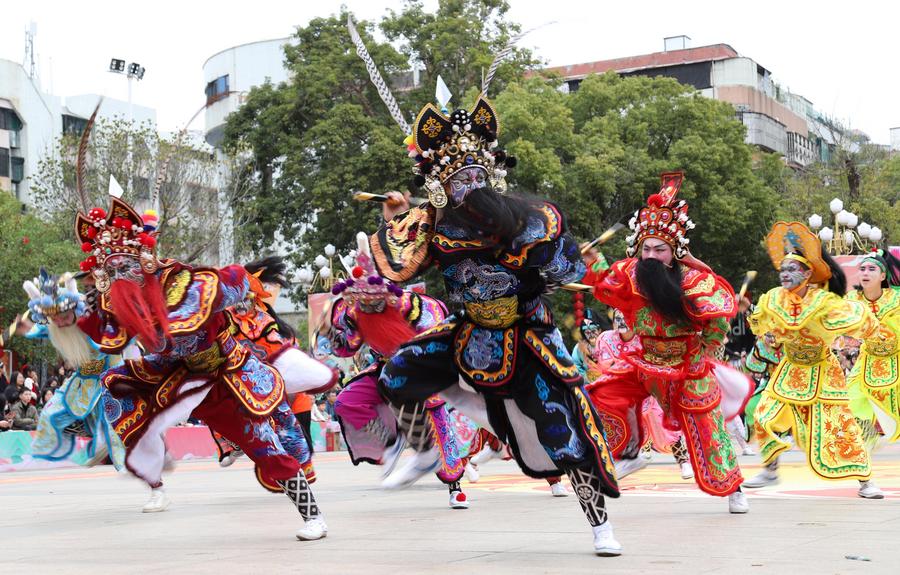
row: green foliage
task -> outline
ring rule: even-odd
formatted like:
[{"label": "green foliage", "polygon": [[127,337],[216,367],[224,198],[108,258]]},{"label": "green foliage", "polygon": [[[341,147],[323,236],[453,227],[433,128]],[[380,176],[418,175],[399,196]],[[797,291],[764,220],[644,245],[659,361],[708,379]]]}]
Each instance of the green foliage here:
[{"label": "green foliage", "polygon": [[[73,241],[57,228],[48,225],[33,214],[23,213],[22,205],[8,193],[0,193],[0,246],[0,327],[4,332],[2,338],[6,341],[8,335],[5,331],[17,314],[26,312],[28,298],[22,287],[23,282],[36,277],[41,266],[45,266],[50,273],[60,274],[67,271],[77,271],[81,253]],[[48,358],[55,356],[52,348],[28,341],[20,337],[9,338],[7,347],[33,360],[41,357]]]}]

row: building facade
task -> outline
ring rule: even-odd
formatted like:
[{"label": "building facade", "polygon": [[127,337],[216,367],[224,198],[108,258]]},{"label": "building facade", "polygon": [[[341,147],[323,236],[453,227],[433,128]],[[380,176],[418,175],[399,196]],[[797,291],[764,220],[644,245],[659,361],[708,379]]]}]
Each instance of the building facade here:
[{"label": "building facade", "polygon": [[[81,134],[89,117],[100,98],[98,94],[84,94],[62,98],[44,92],[19,63],[0,58],[0,190],[13,194],[18,200],[31,207],[33,203],[30,191],[30,181],[36,175],[40,160],[48,154],[56,153],[55,144],[63,133]],[[129,114],[129,103],[119,100],[106,98],[97,116],[110,119],[115,118],[127,119]],[[156,123],[156,113],[154,109],[132,104],[131,112],[136,123],[148,122],[155,127]]]},{"label": "building facade", "polygon": [[836,145],[843,145],[839,128],[816,110],[811,102],[802,96],[789,92],[774,82],[770,71],[750,58],[744,57],[726,43],[692,48],[686,36],[665,38],[665,50],[661,52],[551,68],[543,71],[561,77],[563,90],[572,91],[590,74],[600,74],[612,71],[622,76],[669,77],[693,87],[704,96],[730,103],[735,109],[736,116],[747,128],[746,141],[766,151],[781,154],[789,165],[801,168],[818,160],[828,161]]}]

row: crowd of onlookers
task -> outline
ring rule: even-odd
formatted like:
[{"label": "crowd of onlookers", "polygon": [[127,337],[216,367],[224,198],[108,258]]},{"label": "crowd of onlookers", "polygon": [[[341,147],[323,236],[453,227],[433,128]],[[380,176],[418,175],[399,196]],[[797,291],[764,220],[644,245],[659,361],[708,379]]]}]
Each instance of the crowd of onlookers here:
[{"label": "crowd of onlookers", "polygon": [[8,378],[4,361],[0,360],[0,426],[0,431],[16,430],[29,431],[36,429],[40,412],[51,399],[68,375],[64,367],[60,367],[56,373],[50,376],[42,383],[35,369],[27,366],[21,371],[12,371]]}]

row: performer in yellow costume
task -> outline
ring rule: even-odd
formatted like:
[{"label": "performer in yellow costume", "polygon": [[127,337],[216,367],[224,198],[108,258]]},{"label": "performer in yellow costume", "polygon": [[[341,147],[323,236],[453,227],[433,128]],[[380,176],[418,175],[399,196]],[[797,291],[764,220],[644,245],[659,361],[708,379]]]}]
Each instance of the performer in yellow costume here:
[{"label": "performer in yellow costume", "polygon": [[856,392],[862,395],[866,404],[864,409],[871,413],[872,408],[888,442],[900,440],[900,351],[897,346],[900,335],[900,263],[889,252],[878,250],[865,256],[858,265],[860,284],[846,296],[848,300],[860,303],[867,307],[878,320],[879,326],[875,332],[865,339],[860,349],[860,354],[848,378],[851,396]]},{"label": "performer in yellow costume", "polygon": [[849,407],[849,396],[844,374],[830,349],[832,343],[840,334],[862,339],[870,338],[877,329],[877,321],[864,304],[842,298],[846,290],[846,278],[837,263],[823,250],[818,238],[799,222],[777,222],[766,238],[767,249],[782,284],[763,295],[749,319],[751,328],[758,337],[770,333],[777,342],[783,344],[784,355],[774,371],[755,413],[757,436],[760,442],[760,452],[765,468],[756,476],[744,482],[745,488],[760,487],[778,482],[778,455],[791,447],[779,434],[791,433],[798,447],[805,451],[810,468],[823,479],[859,479],[859,496],[866,498],[883,498],[883,494],[871,481],[871,466],[860,428]]}]

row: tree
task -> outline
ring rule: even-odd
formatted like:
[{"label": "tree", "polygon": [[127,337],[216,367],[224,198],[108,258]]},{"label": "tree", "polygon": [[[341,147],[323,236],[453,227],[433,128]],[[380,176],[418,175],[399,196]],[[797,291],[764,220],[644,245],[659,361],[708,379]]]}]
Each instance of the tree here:
[{"label": "tree", "polygon": [[[0,193],[0,241],[0,327],[5,331],[16,315],[26,311],[28,298],[22,287],[24,281],[36,277],[41,266],[45,266],[50,273],[59,274],[68,271],[77,271],[82,254],[72,237],[34,215],[25,213],[21,204],[8,193]],[[19,337],[10,338],[7,347],[31,359],[53,357],[52,348],[34,343]],[[9,334],[3,333],[4,342]]]},{"label": "tree", "polygon": [[[390,117],[350,39],[346,28],[347,12],[327,18],[318,18],[297,29],[294,41],[285,47],[285,61],[292,79],[279,85],[266,84],[251,91],[244,106],[229,117],[225,131],[225,146],[230,153],[252,157],[251,170],[245,175],[254,192],[247,224],[242,230],[242,245],[252,251],[267,251],[276,239],[292,247],[291,259],[299,266],[313,259],[329,242],[345,252],[354,246],[356,231],[373,229],[379,222],[379,207],[350,200],[352,191],[380,192],[407,189],[413,176],[402,143],[404,135]],[[387,38],[402,44],[400,50],[372,38],[373,24],[359,21],[356,26],[381,74],[393,84],[403,85],[411,62],[426,66],[420,87],[394,91],[410,122],[422,105],[433,99],[434,79],[439,72],[454,92],[456,106],[473,103],[460,95],[480,89],[482,68],[488,68],[495,52],[519,29],[503,19],[509,3],[495,0],[450,0],[440,2],[436,14],[426,13],[419,2],[407,2],[399,14],[392,11],[379,25]],[[494,86],[500,88],[508,79],[522,76],[523,66],[532,61],[527,52],[517,51],[509,62],[500,67]]]},{"label": "tree", "polygon": [[[225,212],[242,201],[247,191],[241,179],[230,176],[243,170],[239,163],[229,160],[221,161],[201,143],[178,138],[164,139],[147,123],[135,125],[120,119],[99,119],[93,128],[87,153],[85,190],[89,207],[108,205],[108,182],[111,174],[125,189],[131,181],[133,188],[132,196],[123,198],[139,210],[152,207],[157,180],[165,165],[164,177],[155,198],[160,217],[159,253],[166,257],[173,257],[188,262],[219,263],[219,243],[229,221]],[[76,157],[80,135],[65,134],[56,141],[54,151],[41,159],[31,187],[40,213],[60,228],[72,229],[75,213],[84,209],[75,185]],[[132,154],[127,154],[130,137]]]}]

